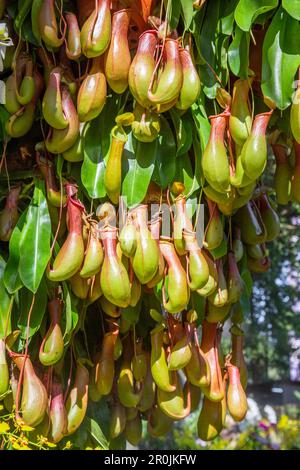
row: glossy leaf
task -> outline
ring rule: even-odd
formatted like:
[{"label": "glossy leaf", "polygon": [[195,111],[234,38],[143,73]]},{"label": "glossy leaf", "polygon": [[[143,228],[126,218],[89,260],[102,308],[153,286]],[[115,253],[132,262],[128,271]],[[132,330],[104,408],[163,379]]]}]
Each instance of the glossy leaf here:
[{"label": "glossy leaf", "polygon": [[5,124],[7,121],[9,117],[9,113],[8,112],[4,107],[5,106],[1,106],[0,109],[0,141],[3,142],[7,136],[7,134],[5,130]]},{"label": "glossy leaf", "polygon": [[255,25],[263,25],[267,24],[268,20],[274,15],[274,10],[270,10],[264,13],[259,15],[255,20]]},{"label": "glossy leaf", "polygon": [[171,29],[176,29],[178,25],[180,17],[181,11],[181,0],[171,0],[173,1],[169,2],[169,7],[168,22],[170,26]]},{"label": "glossy leaf", "polygon": [[21,30],[23,24],[29,13],[31,9],[32,3],[32,1],[28,0],[24,0],[23,2],[19,2],[18,5],[18,13],[15,19],[14,26],[16,30],[17,31]]},{"label": "glossy leaf", "polygon": [[193,170],[189,156],[186,152],[184,155],[182,155],[176,159],[176,172],[174,180],[182,182],[184,184],[185,188],[184,194],[188,194],[192,191],[193,185],[194,175]]},{"label": "glossy leaf", "polygon": [[87,417],[87,419],[88,431],[90,435],[103,450],[108,450],[109,448],[109,443],[102,431],[99,425],[94,419]]},{"label": "glossy leaf", "polygon": [[192,113],[193,119],[195,123],[199,138],[201,146],[201,150],[204,151],[205,148],[209,139],[210,131],[210,123],[206,114],[204,107],[200,101],[199,101],[193,105],[191,109]]},{"label": "glossy leaf", "polygon": [[222,2],[222,9],[220,13],[221,15],[219,21],[219,26],[220,32],[221,32],[225,35],[231,35],[233,30],[234,20],[234,14],[236,6],[239,0],[226,0]]},{"label": "glossy leaf", "polygon": [[18,271],[20,259],[20,245],[21,233],[26,220],[27,210],[20,216],[17,224],[14,229],[11,236],[9,243],[9,256],[4,272],[4,282],[5,286],[9,293],[13,293],[20,289],[23,285],[23,284]]},{"label": "glossy leaf", "polygon": [[196,133],[194,130],[194,140],[193,144],[194,154],[194,171],[193,184],[191,190],[190,188],[189,196],[193,195],[193,194],[198,188],[202,186],[203,182],[202,166],[201,164],[202,152],[201,145],[196,135]]},{"label": "glossy leaf", "polygon": [[199,43],[200,39],[200,35],[203,22],[205,15],[205,8],[201,8],[200,10],[195,10],[193,18],[189,30],[193,35],[198,48],[200,49],[200,45]]},{"label": "glossy leaf", "polygon": [[33,0],[32,4],[31,13],[31,27],[33,36],[38,44],[41,45],[41,34],[39,30],[38,23],[38,19],[40,3],[41,3],[40,0]]},{"label": "glossy leaf", "polygon": [[72,333],[76,327],[78,322],[79,317],[78,308],[77,310],[78,299],[70,291],[67,283],[63,281],[63,292],[64,296],[65,313],[62,318],[62,324],[64,327],[64,344],[66,345],[69,343]]},{"label": "glossy leaf", "polygon": [[127,308],[123,308],[121,314],[123,319],[133,325],[133,324],[137,324],[141,310],[142,300],[140,299],[137,304],[137,305],[133,307],[129,306]]},{"label": "glossy leaf", "polygon": [[24,285],[32,292],[36,292],[38,288],[50,257],[50,247],[51,223],[47,203],[45,196],[45,191],[44,182],[40,180],[35,180],[35,188],[32,200],[28,208],[26,219],[21,235],[20,242],[20,258],[19,271],[20,277]]},{"label": "glossy leaf", "polygon": [[4,338],[11,333],[11,321],[10,317],[11,301],[11,297],[7,291],[4,284],[3,280],[3,276],[6,264],[4,260],[0,254],[0,338]]},{"label": "glossy leaf", "polygon": [[232,43],[230,45],[228,51],[228,60],[230,68],[233,74],[243,79],[248,79],[249,54],[250,33],[243,31],[237,26],[236,26]]},{"label": "glossy leaf", "polygon": [[205,11],[205,21],[204,19],[201,29],[197,20],[199,15],[194,16],[194,21],[195,25],[194,29],[195,33],[195,42],[201,59],[200,68],[200,74],[204,92],[209,98],[214,98],[216,94],[216,91],[219,84],[215,74],[219,75],[220,70],[219,63],[217,59],[215,43],[218,36],[219,35],[218,24],[220,12],[220,0],[216,0],[213,2],[208,2]]},{"label": "glossy leaf", "polygon": [[81,169],[81,180],[90,197],[94,199],[105,197],[106,193],[104,184],[105,164],[108,155],[110,144],[110,132],[114,125],[114,118],[117,114],[117,100],[116,95],[107,99],[107,103],[99,116],[95,119],[89,122],[84,130],[84,160]]},{"label": "glossy leaf", "polygon": [[248,295],[250,298],[252,291],[253,285],[253,281],[251,273],[248,269],[245,269],[241,274],[241,276],[245,284]]},{"label": "glossy leaf", "polygon": [[205,308],[206,304],[205,297],[201,296],[195,291],[191,291],[190,301],[189,304],[189,308],[195,310],[197,313],[197,325],[201,324],[204,319],[205,315]]},{"label": "glossy leaf", "polygon": [[300,43],[298,39],[300,36],[300,27],[298,21],[294,19],[284,10],[281,7],[273,18],[272,22],[267,31],[263,45],[262,89],[264,95],[274,101],[279,109],[283,110],[291,103],[294,90],[293,85],[295,75],[300,63]]},{"label": "glossy leaf", "polygon": [[193,17],[194,11],[193,6],[193,2],[191,1],[181,0],[181,4],[184,22],[185,28],[186,31],[190,27]]},{"label": "glossy leaf", "polygon": [[[29,328],[29,338],[33,336],[39,329],[41,325],[43,317],[46,311],[47,301],[47,290],[45,280],[43,279],[40,284],[36,294],[34,303],[31,314]],[[19,292],[19,299],[20,317],[18,322],[18,326],[21,331],[21,336],[24,340],[27,336],[27,327],[28,315],[33,297],[33,295],[28,289],[24,288]]]},{"label": "glossy leaf", "polygon": [[144,143],[137,140],[130,131],[123,153],[122,171],[125,176],[122,185],[122,196],[126,197],[128,207],[132,207],[140,202],[145,198],[154,168],[155,157],[157,148],[157,138],[154,142],[148,143]]},{"label": "glossy leaf", "polygon": [[[87,413],[82,423],[75,433],[72,436],[72,443],[75,448],[82,449],[92,444],[90,443],[96,441],[96,445],[102,449],[107,450],[111,444],[108,438],[109,432],[110,409],[106,400],[102,400],[97,403],[89,401]],[[117,448],[119,449],[123,447],[122,446]]]},{"label": "glossy leaf", "polygon": [[34,46],[38,46],[39,45],[39,41],[36,38],[34,32],[33,34],[32,24],[30,16],[28,16],[24,22],[21,32],[22,32],[22,38],[26,41],[34,45]]},{"label": "glossy leaf", "polygon": [[249,31],[252,24],[259,15],[268,11],[276,8],[278,4],[278,0],[240,0],[235,10],[235,20],[239,27],[244,31]]},{"label": "glossy leaf", "polygon": [[240,301],[242,308],[243,313],[245,318],[249,317],[251,314],[251,307],[250,298],[248,294],[247,289],[244,289],[241,296]]},{"label": "glossy leaf", "polygon": [[190,148],[192,144],[192,124],[190,119],[187,114],[180,116],[179,112],[175,108],[171,108],[170,112],[173,124],[175,129],[175,133],[177,142],[177,156],[185,154]]},{"label": "glossy leaf", "polygon": [[228,249],[227,240],[224,238],[222,242],[218,247],[213,250],[210,250],[210,252],[215,260],[221,258],[227,254]]},{"label": "glossy leaf", "polygon": [[217,39],[216,42],[216,53],[218,58],[219,56],[219,61],[220,67],[219,78],[221,83],[227,83],[229,78],[228,57],[227,58],[228,52],[228,47],[230,42],[230,38],[228,35],[220,34]]},{"label": "glossy leaf", "polygon": [[62,171],[65,160],[64,159],[62,156],[63,155],[58,155],[56,159],[56,169],[58,177],[61,178],[62,176]]},{"label": "glossy leaf", "polygon": [[164,189],[173,181],[175,175],[176,167],[176,148],[175,139],[172,131],[167,121],[164,117],[161,117],[161,129],[159,135],[157,140],[156,138],[156,153],[155,168],[153,176],[153,180],[156,182]]},{"label": "glossy leaf", "polygon": [[300,19],[300,0],[282,0],[282,5],[285,10],[294,18],[299,21]]},{"label": "glossy leaf", "polygon": [[100,117],[99,117],[89,122],[84,137],[84,160],[81,169],[81,179],[84,186],[91,198],[103,198],[106,194],[104,183],[104,179],[105,169],[104,156],[102,151],[99,131]]}]

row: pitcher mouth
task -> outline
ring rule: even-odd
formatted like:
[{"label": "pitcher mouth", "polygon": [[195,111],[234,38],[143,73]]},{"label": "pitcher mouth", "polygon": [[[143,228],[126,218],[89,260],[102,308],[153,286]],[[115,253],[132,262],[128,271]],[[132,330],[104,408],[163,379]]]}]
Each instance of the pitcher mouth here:
[{"label": "pitcher mouth", "polygon": [[208,117],[211,121],[211,119],[215,119],[219,117],[230,117],[231,114],[229,106],[226,106],[225,110],[221,113],[216,115],[212,115]]},{"label": "pitcher mouth", "polygon": [[184,236],[185,235],[190,236],[194,236],[196,235],[196,231],[194,230],[190,230],[186,228],[184,228],[182,232]]},{"label": "pitcher mouth", "polygon": [[159,243],[162,244],[172,244],[173,246],[173,238],[171,237],[165,236],[161,236],[159,240]]},{"label": "pitcher mouth", "polygon": [[157,30],[153,29],[149,29],[151,30],[147,30],[140,34],[139,39],[143,37],[145,35],[149,33],[153,34],[157,36]]},{"label": "pitcher mouth", "polygon": [[125,8],[118,10],[113,13],[112,16],[114,16],[118,14],[119,13],[128,12],[126,13],[131,13],[133,11],[132,8]]},{"label": "pitcher mouth", "polygon": [[258,114],[261,116],[268,116],[272,115],[272,114],[274,111],[274,109],[270,109],[269,111],[266,111]]},{"label": "pitcher mouth", "polygon": [[148,204],[140,204],[130,210],[129,212],[131,216],[132,215],[134,214],[140,209],[145,209],[147,208],[148,210]]},{"label": "pitcher mouth", "polygon": [[151,219],[148,223],[148,227],[150,227],[154,225],[162,222],[162,216],[160,212],[157,212]]},{"label": "pitcher mouth", "polygon": [[108,225],[106,226],[105,226],[99,229],[99,231],[102,237],[102,234],[116,233],[115,234],[118,232],[118,228],[117,227],[113,227],[113,226]]}]

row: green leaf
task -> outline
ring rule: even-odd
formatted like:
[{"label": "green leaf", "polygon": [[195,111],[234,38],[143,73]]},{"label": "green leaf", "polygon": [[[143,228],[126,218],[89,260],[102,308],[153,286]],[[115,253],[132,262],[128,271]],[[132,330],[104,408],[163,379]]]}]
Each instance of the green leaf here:
[{"label": "green leaf", "polygon": [[188,153],[184,153],[186,154],[182,155],[176,159],[176,172],[174,180],[177,181],[181,182],[184,184],[185,188],[184,195],[189,194],[193,187],[194,174],[190,159]]},{"label": "green leaf", "polygon": [[[220,71],[219,62],[216,51],[216,41],[219,34],[218,25],[220,10],[220,0],[216,0],[213,2],[207,2],[207,6],[205,10],[205,18],[202,24],[202,29],[198,23],[198,19],[202,21],[202,16],[195,15],[194,19],[195,25],[195,41],[201,59],[200,70],[201,81],[203,82],[203,92],[211,99],[215,98],[217,89],[219,83],[216,77]],[[196,33],[197,29],[200,31]]]},{"label": "green leaf", "polygon": [[300,0],[282,0],[282,5],[285,10],[294,18],[299,21],[300,19]]},{"label": "green leaf", "polygon": [[50,249],[51,223],[47,203],[45,196],[45,191],[44,182],[37,179],[35,182],[35,188],[32,200],[28,208],[25,224],[22,231],[20,241],[20,258],[19,271],[20,277],[23,283],[31,292],[35,293],[38,288],[50,257]]},{"label": "green leaf", "polygon": [[164,190],[173,180],[175,175],[176,169],[176,145],[174,136],[172,131],[169,125],[167,120],[161,115],[161,129],[159,135],[157,140],[156,138],[156,148],[155,152],[156,154],[155,167],[152,179]]},{"label": "green leaf", "polygon": [[99,425],[94,419],[87,417],[87,421],[88,431],[93,439],[100,445],[103,450],[108,450],[109,448],[109,443],[107,439],[103,433]]},{"label": "green leaf", "polygon": [[5,125],[9,117],[9,114],[5,107],[1,105],[0,108],[0,141],[3,142],[7,136],[6,130],[5,129]]},{"label": "green leaf", "polygon": [[259,15],[268,11],[274,9],[278,6],[278,0],[240,0],[235,10],[235,20],[239,27],[244,31],[249,31],[252,24]]},{"label": "green leaf", "polygon": [[178,156],[186,153],[190,148],[192,144],[192,125],[190,117],[186,114],[181,116],[176,108],[171,108],[170,113],[175,130],[175,132],[177,143],[177,151],[176,155]]},{"label": "green leaf", "polygon": [[104,184],[105,162],[108,156],[110,145],[110,136],[111,130],[115,124],[114,119],[117,114],[118,109],[117,105],[118,101],[118,97],[114,94],[112,97],[108,97],[105,105],[100,115],[95,119],[89,122],[85,128],[83,133],[84,143],[84,160],[81,169],[81,180],[90,197],[96,199],[105,197],[106,193]]},{"label": "green leaf", "polygon": [[250,315],[251,311],[250,299],[252,294],[252,292],[253,282],[251,273],[248,269],[247,262],[247,256],[246,251],[245,251],[242,258],[239,263],[239,270],[242,278],[245,284],[245,289],[244,287],[240,301],[240,304],[241,302],[243,312],[245,316]]},{"label": "green leaf", "polygon": [[270,127],[275,126],[279,130],[287,134],[287,136],[290,132],[290,109],[289,107],[282,111],[280,110],[275,110],[270,121]]},{"label": "green leaf", "polygon": [[122,433],[117,437],[113,439],[110,440],[109,445],[109,450],[115,450],[122,451],[126,450],[126,441],[124,433]]},{"label": "green leaf", "polygon": [[150,143],[139,142],[130,131],[124,150],[122,160],[122,173],[125,174],[122,185],[122,196],[127,198],[126,202],[129,208],[143,201],[146,194],[154,168],[155,157],[158,139]]},{"label": "green leaf", "polygon": [[32,0],[24,0],[21,2],[19,2],[18,7],[18,13],[15,19],[14,23],[14,27],[16,31],[19,31],[22,27],[23,24],[31,9],[32,4]]},{"label": "green leaf", "polygon": [[269,11],[264,13],[258,16],[255,21],[255,25],[267,25],[268,20],[274,15],[274,11],[272,10]]},{"label": "green leaf", "polygon": [[23,212],[16,225],[12,233],[9,243],[9,256],[4,272],[4,278],[3,278],[5,286],[9,293],[13,293],[20,289],[23,285],[18,271],[19,267],[20,255],[20,244],[21,234],[27,215],[27,211]]},{"label": "green leaf", "polygon": [[210,123],[207,117],[204,106],[203,105],[199,99],[198,102],[193,104],[191,109],[192,113],[192,116],[194,120],[199,137],[202,152],[203,152],[208,142],[210,133]]},{"label": "green leaf", "polygon": [[234,22],[234,12],[237,4],[239,0],[223,0],[222,5],[221,16],[219,22],[219,29],[222,34],[231,36],[230,35],[232,34]]},{"label": "green leaf", "polygon": [[22,28],[21,33],[22,31],[22,38],[26,41],[34,45],[34,46],[38,46],[41,44],[40,43],[35,36],[32,29],[32,24],[30,16],[28,16],[24,22]]},{"label": "green leaf", "polygon": [[219,77],[221,81],[221,83],[226,84],[228,81],[229,76],[228,61],[228,48],[230,40],[230,37],[222,34],[220,34],[216,39],[216,54],[218,58],[219,73]]},{"label": "green leaf", "polygon": [[300,37],[300,27],[298,21],[294,19],[284,10],[281,7],[274,16],[271,24],[268,29],[263,43],[262,88],[263,94],[275,102],[278,108],[282,110],[288,107],[292,100],[292,96],[294,91],[293,84],[295,75],[300,63],[300,43],[298,38]]},{"label": "green leaf", "polygon": [[159,282],[156,286],[153,287],[153,291],[155,295],[157,300],[158,300],[160,304],[163,304],[162,291],[164,285],[167,286],[168,280],[168,276],[165,276],[165,278]]},{"label": "green leaf", "polygon": [[[46,309],[47,303],[47,291],[46,284],[43,278],[37,291],[34,303],[31,314],[29,328],[29,338],[33,336],[40,328]],[[28,289],[24,288],[19,292],[20,310],[20,317],[18,322],[18,326],[21,331],[21,337],[26,340],[27,334],[27,327],[28,315],[33,297],[33,295]]]},{"label": "green leaf", "polygon": [[200,35],[203,22],[205,15],[206,9],[204,8],[199,9],[201,10],[195,10],[193,18],[190,27],[190,31],[193,35],[198,49],[200,49]]},{"label": "green leaf", "polygon": [[31,10],[31,25],[32,33],[38,45],[41,45],[41,36],[38,25],[38,18],[40,7],[42,0],[33,0]]},{"label": "green leaf", "polygon": [[176,29],[178,25],[180,17],[181,11],[181,1],[179,0],[171,0],[173,1],[169,2],[169,7],[168,22],[171,29]]},{"label": "green leaf", "polygon": [[64,344],[66,345],[69,343],[72,333],[75,329],[77,325],[79,317],[78,308],[77,309],[78,299],[70,291],[66,282],[63,282],[63,293],[65,308],[65,313],[62,318],[62,323],[64,327]]},{"label": "green leaf", "polygon": [[199,100],[197,104],[196,102],[192,107],[192,115],[194,120],[195,126],[193,134],[193,146],[195,158],[193,187],[191,190],[191,194],[204,184],[204,179],[202,171],[201,161],[203,152],[208,142],[210,133],[210,123],[205,113],[205,109]]},{"label": "green leaf", "polygon": [[[198,216],[200,212],[200,217],[202,217],[201,212],[202,211],[204,207],[200,205],[199,207],[199,199],[198,195],[194,195],[193,197],[189,196],[187,199],[187,205],[186,203],[187,212],[191,220],[197,212],[198,209]],[[200,223],[200,227],[198,228],[201,232],[199,240],[203,240],[203,232],[201,229],[201,221]],[[199,235],[198,231],[196,226],[197,237]]]},{"label": "green leaf", "polygon": [[95,422],[101,423],[101,427],[102,431],[107,438],[109,431],[110,418],[111,414],[109,404],[107,400],[101,400],[101,401],[97,403],[95,402],[89,401],[87,413],[88,416],[93,416],[93,418],[97,421]]},{"label": "green leaf", "polygon": [[89,122],[85,133],[84,134],[84,160],[81,169],[81,180],[90,197],[96,199],[104,197],[106,194],[104,183],[105,168],[104,157],[101,146],[100,133],[99,134],[100,115],[99,117]]},{"label": "green leaf", "polygon": [[247,79],[248,75],[249,55],[250,33],[242,31],[237,25],[234,32],[233,40],[229,47],[228,52],[228,62],[231,70],[233,74],[243,79]]},{"label": "green leaf", "polygon": [[245,284],[248,296],[249,297],[251,296],[253,287],[253,281],[251,273],[248,269],[244,269],[241,274],[241,276]]},{"label": "green leaf", "polygon": [[62,172],[63,166],[65,161],[62,155],[58,155],[56,161],[56,169],[58,177],[61,178],[62,176]]},{"label": "green leaf", "polygon": [[182,0],[181,0],[181,4],[183,15],[185,30],[188,30],[191,24],[193,17],[194,14],[193,3],[192,1]]},{"label": "green leaf", "polygon": [[[85,417],[82,423],[75,433],[72,436],[72,444],[77,448],[81,450],[85,448],[85,446],[90,445],[95,442],[97,446],[100,446],[102,450],[109,450],[109,442],[97,421],[94,418],[95,413],[93,409],[93,418],[87,415]],[[92,403],[92,405],[96,405],[100,408],[103,407],[103,400],[101,403],[97,404]],[[90,413],[91,403],[89,403],[88,413]],[[100,421],[102,427],[102,422]]]},{"label": "green leaf", "polygon": [[6,264],[4,260],[0,254],[0,338],[4,338],[11,333],[11,316],[10,314],[12,305],[11,302],[11,297],[8,293],[5,287],[3,280],[3,276]]},{"label": "green leaf", "polygon": [[122,313],[121,314],[123,319],[131,324],[137,324],[139,320],[139,316],[141,311],[142,300],[141,297],[136,306],[133,307],[129,306],[121,310]]},{"label": "green leaf", "polygon": [[210,252],[215,260],[220,258],[226,255],[227,253],[228,246],[227,244],[227,240],[224,238],[222,242],[218,247],[213,250],[210,250]]},{"label": "green leaf", "polygon": [[244,289],[241,296],[240,301],[242,308],[243,313],[245,317],[250,316],[251,311],[251,307],[250,300],[247,290],[248,289]]},{"label": "green leaf", "polygon": [[210,125],[209,121],[206,116],[203,107],[198,103],[193,105],[192,109],[192,113],[196,127],[194,131],[193,141],[193,145],[195,158],[195,163],[194,180],[193,185],[195,189],[191,191],[191,195],[197,189],[202,186],[203,186],[204,180],[201,163],[202,155],[209,139],[210,131]]},{"label": "green leaf", "polygon": [[200,296],[197,292],[191,290],[191,294],[189,304],[189,309],[192,309],[196,311],[198,316],[197,321],[197,325],[199,325],[204,319],[205,315],[205,311],[206,301],[205,297]]}]

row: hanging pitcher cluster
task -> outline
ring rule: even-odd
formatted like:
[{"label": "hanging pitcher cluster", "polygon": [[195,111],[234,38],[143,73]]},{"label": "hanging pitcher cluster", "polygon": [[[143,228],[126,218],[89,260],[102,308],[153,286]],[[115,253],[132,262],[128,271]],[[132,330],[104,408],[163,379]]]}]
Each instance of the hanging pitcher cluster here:
[{"label": "hanging pitcher cluster", "polygon": [[[243,354],[243,315],[240,300],[245,287],[240,271],[242,267],[241,260],[248,260],[249,269],[256,271],[263,255],[266,263],[265,241],[273,239],[278,232],[278,221],[265,193],[261,194],[253,201],[237,212],[232,221],[232,226],[222,219],[216,203],[208,199],[203,244],[197,238],[192,219],[188,215],[186,198],[183,194],[184,185],[173,184],[172,230],[169,238],[161,235],[161,215],[149,220],[150,207],[146,204],[140,205],[128,212],[123,226],[120,230],[111,224],[116,214],[113,206],[108,203],[98,207],[96,219],[88,215],[84,206],[77,197],[77,186],[67,182],[64,192],[57,190],[53,166],[38,154],[37,159],[41,171],[46,181],[48,204],[57,210],[60,200],[64,201],[66,223],[62,223],[61,246],[47,267],[47,276],[56,286],[55,293],[62,292],[62,282],[68,282],[75,297],[87,306],[96,303],[103,319],[103,329],[98,331],[92,362],[78,357],[69,364],[68,349],[64,343],[62,323],[63,302],[57,294],[48,304],[49,315],[48,328],[40,343],[38,360],[34,365],[28,356],[15,353],[8,346],[8,355],[17,368],[12,368],[12,374],[23,371],[22,395],[19,401],[16,385],[11,381],[16,408],[25,424],[36,428],[55,443],[78,429],[86,414],[88,399],[97,402],[105,396],[111,408],[110,435],[114,439],[123,433],[128,441],[136,445],[142,436],[142,420],[146,420],[150,435],[157,437],[169,432],[174,421],[181,420],[200,407],[198,434],[202,440],[211,440],[223,430],[227,411],[235,421],[241,421],[247,413],[246,385],[247,372]],[[221,346],[222,325],[227,320],[231,321],[231,351],[224,356]],[[9,370],[3,340],[1,373],[4,395],[9,387]],[[67,364],[76,370],[70,391],[62,374]],[[212,253],[226,239],[230,248],[225,256],[215,258]],[[201,318],[197,315],[197,299],[203,301],[205,306]],[[8,395],[4,402],[9,409],[12,405],[12,396]],[[9,337],[5,344],[10,345]]]},{"label": "hanging pitcher cluster", "polygon": [[[299,87],[294,96],[290,117],[293,145],[272,124],[274,108],[259,112],[254,109],[252,87],[255,77],[234,80],[231,95],[219,85],[215,104],[220,113],[206,118],[206,107],[211,110],[211,104],[201,91],[199,75],[204,59],[200,54],[194,59],[195,33],[173,29],[161,18],[159,2],[92,0],[57,2],[53,0],[26,0],[21,2],[13,22],[9,15],[11,10],[0,2],[0,18],[4,12],[13,37],[14,49],[5,78],[5,143],[0,165],[9,175],[7,192],[1,192],[0,237],[6,255],[0,255],[0,295],[11,295],[6,307],[14,331],[0,335],[0,400],[16,420],[56,444],[79,429],[92,408],[109,406],[109,436],[111,440],[122,437],[136,446],[142,437],[143,420],[151,437],[165,436],[176,422],[199,410],[197,431],[199,438],[206,441],[214,439],[224,429],[226,416],[239,423],[247,414],[247,371],[244,356],[243,301],[252,289],[251,275],[267,271],[271,265],[268,246],[279,234],[280,224],[272,193],[279,205],[300,200],[300,124]],[[19,279],[19,250],[25,234],[35,240],[27,225],[31,215],[40,209],[41,200],[45,206],[38,227],[44,228],[49,223],[48,251],[40,279],[47,294],[46,311],[37,330],[31,316],[34,309],[40,308],[38,286],[32,291],[36,296],[26,314],[26,332],[15,329],[25,322],[17,317],[30,291]],[[6,146],[18,147],[23,163],[32,160],[30,178],[14,180],[14,170],[10,172]],[[130,171],[133,191],[141,192],[140,199],[126,208],[121,198],[125,177]],[[269,158],[275,163],[274,188],[266,187],[261,180]],[[221,343],[225,321],[230,325],[230,346]],[[164,204],[171,222],[169,233],[163,231]],[[193,8],[203,12],[209,1],[193,1]],[[33,40],[24,40],[24,30],[30,21]],[[31,195],[34,184],[40,188],[40,200]],[[148,181],[146,189],[134,184],[136,179]],[[9,272],[8,265],[17,259],[17,267]],[[5,289],[8,277],[16,289]],[[160,209],[151,217],[153,201]],[[116,105],[112,113],[106,111],[113,101]],[[28,137],[33,146],[22,145]]]},{"label": "hanging pitcher cluster", "polygon": [[204,191],[207,196],[218,204],[219,209],[226,215],[231,215],[239,208],[245,205],[251,198],[255,190],[257,182],[265,169],[267,161],[267,149],[266,130],[273,110],[255,115],[253,119],[248,97],[251,83],[251,79],[245,80],[238,79],[234,85],[232,97],[227,93],[226,100],[226,108],[221,114],[210,117],[211,125],[210,137],[202,158],[202,167],[204,176],[208,184],[204,187]]},{"label": "hanging pitcher cluster", "polygon": [[[5,105],[10,116],[6,124],[6,132],[12,137],[21,137],[28,133],[33,124],[39,99],[42,103],[42,115],[47,125],[45,130],[46,136],[43,144],[50,153],[63,155],[66,160],[76,162],[83,160],[83,144],[84,124],[94,119],[101,113],[106,101],[107,94],[111,92],[123,94],[128,88],[136,101],[133,110],[132,130],[136,138],[144,142],[152,141],[156,138],[160,128],[159,114],[175,106],[178,110],[185,111],[196,101],[200,91],[200,80],[193,61],[189,45],[184,45],[178,40],[176,32],[170,33],[163,23],[158,30],[149,30],[141,12],[134,8],[116,9],[114,3],[109,0],[77,1],[77,11],[60,11],[56,6],[54,0],[35,0],[24,7],[25,17],[31,15],[32,30],[35,40],[39,45],[35,62],[25,49],[25,44],[20,42],[13,59],[12,67],[13,71],[6,84]],[[43,66],[43,77],[41,77],[39,64]]]}]

